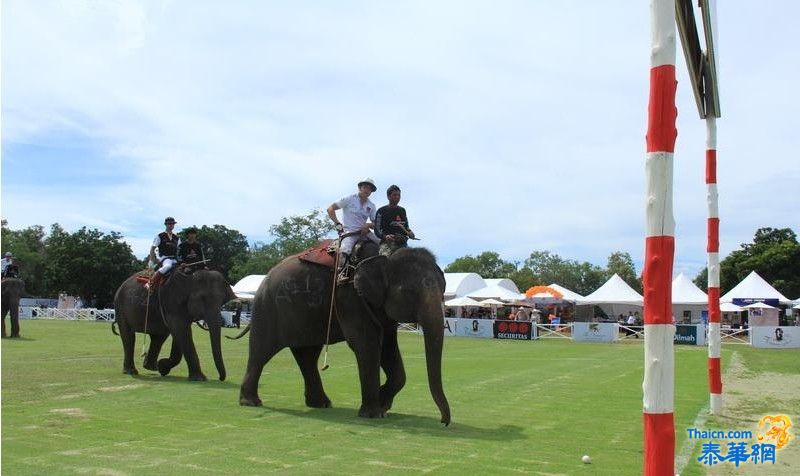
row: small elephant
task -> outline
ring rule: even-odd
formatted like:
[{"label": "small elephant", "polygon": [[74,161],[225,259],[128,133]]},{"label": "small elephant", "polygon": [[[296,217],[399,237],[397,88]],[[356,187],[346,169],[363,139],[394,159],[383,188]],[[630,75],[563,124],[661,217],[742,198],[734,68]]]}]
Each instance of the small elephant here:
[{"label": "small elephant", "polygon": [[[332,269],[300,260],[297,256],[287,258],[272,269],[257,291],[250,325],[249,356],[245,375],[240,390],[240,405],[259,406],[263,403],[258,395],[258,384],[264,366],[281,349],[289,347],[302,373],[305,383],[305,403],[311,407],[329,407],[331,403],[323,388],[317,363],[324,344],[346,341],[356,356],[361,386],[362,401],[358,414],[362,417],[383,417],[391,407],[395,397],[405,384],[406,376],[397,340],[398,322],[418,322],[423,329],[430,391],[440,411],[442,424],[450,424],[450,409],[442,387],[441,364],[443,341],[442,299],[445,286],[445,279],[432,254],[424,248],[403,248],[388,256],[374,256],[361,262],[355,270],[353,283],[336,287],[334,319],[329,323],[333,278]],[[386,373],[386,383],[380,384],[380,368]]]},{"label": "small elephant", "polygon": [[[235,299],[235,295],[221,273],[216,271],[200,270],[190,274],[177,270],[152,294],[136,279],[137,275],[132,276],[122,283],[115,295],[115,319],[111,329],[116,334],[114,326],[118,324],[124,352],[123,373],[134,375],[139,374],[133,362],[135,332],[148,333],[151,338],[149,349],[144,360],[144,368],[167,375],[173,367],[179,364],[182,356],[186,359],[189,371],[189,380],[205,381],[191,333],[191,323],[202,320],[208,325],[213,356],[220,380],[225,381],[226,375],[221,349],[221,331],[222,319],[220,311],[223,304]],[[157,360],[161,347],[169,335],[173,337],[170,358]],[[149,310],[147,304],[149,297]]]},{"label": "small elephant", "polygon": [[2,336],[6,337],[5,315],[10,314],[10,338],[16,338],[20,337],[19,317],[19,305],[21,296],[25,291],[24,282],[18,278],[3,278],[0,286],[2,287]]}]

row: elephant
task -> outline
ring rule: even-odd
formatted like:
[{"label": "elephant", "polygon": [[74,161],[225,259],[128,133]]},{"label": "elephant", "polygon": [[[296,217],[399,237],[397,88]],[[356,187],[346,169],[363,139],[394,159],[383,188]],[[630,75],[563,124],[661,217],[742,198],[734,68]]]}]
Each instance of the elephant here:
[{"label": "elephant", "polygon": [[[176,269],[167,280],[151,293],[137,278],[138,273],[124,281],[115,294],[115,320],[112,324],[112,331],[117,334],[114,326],[118,325],[124,353],[123,374],[138,375],[133,359],[136,332],[148,333],[152,339],[143,364],[145,369],[158,371],[163,377],[185,357],[189,371],[189,380],[198,381],[207,380],[201,369],[191,332],[191,323],[202,320],[208,325],[213,357],[221,381],[225,381],[226,373],[221,350],[221,332],[222,318],[220,312],[222,305],[236,298],[222,274],[217,271],[199,270],[190,274]],[[158,360],[160,350],[169,334],[173,339],[169,358]],[[149,298],[149,309],[146,305]]]},{"label": "elephant", "polygon": [[19,318],[19,306],[21,295],[25,293],[24,281],[18,278],[3,278],[1,283],[2,291],[2,336],[6,337],[5,315],[10,314],[10,338],[16,338],[20,337]]},{"label": "elephant", "polygon": [[[304,261],[297,256],[286,258],[271,270],[256,292],[250,325],[249,352],[246,370],[240,389],[240,406],[262,406],[262,401],[258,395],[259,380],[265,364],[281,349],[289,347],[301,371],[305,385],[305,405],[323,409],[332,405],[323,388],[317,362],[324,344],[346,341],[356,356],[361,387],[361,406],[357,415],[368,418],[384,417],[392,405],[394,398],[404,385],[406,377],[397,339],[398,322],[418,322],[423,329],[429,389],[446,426],[450,423],[450,408],[442,386],[441,365],[443,342],[442,300],[445,287],[445,279],[431,252],[423,248],[403,248],[388,256],[377,256],[377,246],[367,242],[364,246],[372,256],[358,263],[351,283],[337,286],[335,292],[335,318],[331,320],[331,303],[334,272],[329,268]],[[380,386],[381,367],[386,375],[386,382]]]}]

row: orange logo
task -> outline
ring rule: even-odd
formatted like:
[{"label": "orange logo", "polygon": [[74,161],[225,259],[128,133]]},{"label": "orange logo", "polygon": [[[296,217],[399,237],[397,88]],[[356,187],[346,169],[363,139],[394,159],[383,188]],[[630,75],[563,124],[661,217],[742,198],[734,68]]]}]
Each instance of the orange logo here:
[{"label": "orange logo", "polygon": [[789,417],[784,415],[778,415],[774,416],[768,415],[759,420],[758,427],[759,432],[764,427],[766,431],[763,433],[757,433],[757,437],[758,441],[770,440],[774,441],[776,449],[780,449],[786,445],[793,436],[788,430],[792,427],[792,423]]}]

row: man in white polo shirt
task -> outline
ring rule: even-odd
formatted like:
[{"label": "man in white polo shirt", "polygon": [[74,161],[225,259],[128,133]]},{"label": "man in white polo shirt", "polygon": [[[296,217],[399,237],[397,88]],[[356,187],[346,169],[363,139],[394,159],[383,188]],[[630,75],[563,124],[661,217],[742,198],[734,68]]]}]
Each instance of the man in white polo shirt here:
[{"label": "man in white polo shirt", "polygon": [[[341,240],[339,247],[341,255],[339,260],[340,266],[339,282],[346,281],[349,277],[350,267],[346,265],[355,244],[363,236],[378,244],[380,240],[372,231],[376,217],[376,207],[369,197],[377,188],[372,178],[366,178],[358,183],[358,193],[347,196],[330,205],[327,210],[328,215],[334,223],[336,229],[340,236],[345,235]],[[343,212],[341,221],[337,218],[336,213],[340,208]]]}]

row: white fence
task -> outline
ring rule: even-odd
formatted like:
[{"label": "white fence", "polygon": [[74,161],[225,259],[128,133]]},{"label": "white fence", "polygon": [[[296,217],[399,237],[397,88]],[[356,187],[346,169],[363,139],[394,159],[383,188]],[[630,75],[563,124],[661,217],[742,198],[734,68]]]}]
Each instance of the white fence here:
[{"label": "white fence", "polygon": [[20,307],[20,318],[25,319],[52,319],[75,320],[86,320],[93,321],[98,320],[109,321],[113,321],[115,312],[114,309],[97,309],[93,308],[67,309],[32,307],[23,307]]}]

